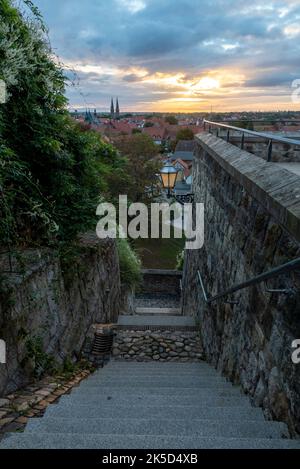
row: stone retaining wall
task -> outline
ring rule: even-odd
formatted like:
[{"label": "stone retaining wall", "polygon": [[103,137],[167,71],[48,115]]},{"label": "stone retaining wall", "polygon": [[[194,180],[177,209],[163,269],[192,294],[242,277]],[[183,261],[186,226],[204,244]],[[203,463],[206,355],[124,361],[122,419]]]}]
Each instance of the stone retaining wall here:
[{"label": "stone retaining wall", "polygon": [[13,270],[21,273],[5,274],[5,281],[2,280],[0,295],[0,338],[5,340],[7,348],[7,364],[0,364],[0,395],[11,392],[25,385],[45,367],[50,359],[62,363],[66,358],[75,361],[80,355],[86,335],[93,323],[116,322],[119,312],[120,290],[120,280],[118,256],[115,242],[111,240],[100,241],[95,234],[83,236],[78,245],[73,258],[63,261],[54,251],[47,249],[24,251],[20,255],[26,270],[22,271],[19,258],[14,259]]},{"label": "stone retaining wall", "polygon": [[[194,313],[199,321],[203,347],[207,360],[237,383],[241,383],[245,391],[251,395],[255,404],[263,407],[269,416],[287,422],[292,430],[300,431],[300,366],[292,362],[292,340],[300,338],[300,273],[296,271],[269,281],[267,288],[289,288],[293,292],[289,295],[267,293],[264,283],[240,291],[232,296],[208,305],[204,302],[197,276],[197,269],[201,272],[209,295],[217,294],[234,285],[300,256],[300,177],[263,160],[209,134],[197,135],[197,146],[194,165],[194,185],[195,201],[205,203],[205,241],[202,250],[187,251],[183,279],[183,310],[185,314]],[[239,304],[228,304],[225,300],[236,300]]]},{"label": "stone retaining wall", "polygon": [[141,293],[146,294],[155,294],[168,293],[169,295],[180,296],[180,281],[182,276],[182,272],[175,270],[158,270],[146,269],[142,270],[143,280],[141,287]]},{"label": "stone retaining wall", "polygon": [[183,362],[192,361],[199,361],[202,357],[202,349],[197,332],[189,331],[177,331],[159,330],[153,331],[149,330],[143,331],[119,330],[114,341],[113,354],[114,358],[118,358],[127,360],[142,361],[179,361]]}]

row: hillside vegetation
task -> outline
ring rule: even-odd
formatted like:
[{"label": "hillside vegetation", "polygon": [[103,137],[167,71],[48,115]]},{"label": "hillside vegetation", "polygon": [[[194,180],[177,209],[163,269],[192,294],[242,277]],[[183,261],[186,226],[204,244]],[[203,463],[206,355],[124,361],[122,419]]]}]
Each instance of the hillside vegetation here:
[{"label": "hillside vegetation", "polygon": [[0,0],[0,79],[5,81],[8,93],[6,104],[0,104],[0,245],[28,245],[73,239],[77,233],[96,226],[95,209],[101,197],[112,201],[128,184],[127,163],[111,145],[103,142],[99,134],[91,130],[86,126],[80,126],[73,121],[66,110],[65,86],[66,82],[63,67],[54,57],[48,40],[46,28],[39,13],[30,1],[23,1],[23,11],[13,6],[12,0]]}]

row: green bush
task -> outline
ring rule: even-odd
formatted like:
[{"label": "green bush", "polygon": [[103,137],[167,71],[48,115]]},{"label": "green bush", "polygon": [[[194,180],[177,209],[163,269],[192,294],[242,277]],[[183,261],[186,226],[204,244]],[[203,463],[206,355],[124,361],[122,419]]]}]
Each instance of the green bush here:
[{"label": "green bush", "polygon": [[34,367],[34,375],[36,378],[40,378],[46,373],[50,373],[50,374],[54,371],[55,367],[55,361],[53,357],[45,352],[44,349],[42,338],[38,336],[30,337],[26,340],[26,348],[27,352],[23,364],[29,359],[33,361]]},{"label": "green bush", "polygon": [[0,79],[4,80],[7,86],[8,98],[6,103],[0,105],[0,244],[24,245],[74,239],[78,233],[95,227],[96,223],[95,211],[100,196],[113,201],[120,187],[127,185],[126,160],[122,159],[113,147],[103,142],[99,134],[83,125],[79,125],[73,121],[66,110],[65,81],[63,66],[53,60],[53,54],[47,38],[46,30],[39,13],[29,0],[23,0],[31,10],[29,17],[23,15],[12,0],[0,0]]},{"label": "green bush", "polygon": [[117,238],[117,245],[119,258],[121,279],[121,283],[127,286],[132,287],[137,286],[141,281],[141,262],[137,254],[134,250],[129,243],[127,239]]},{"label": "green bush", "polygon": [[183,270],[184,262],[185,253],[185,249],[183,249],[177,256],[176,261],[177,261],[176,265],[176,269],[181,271]]}]

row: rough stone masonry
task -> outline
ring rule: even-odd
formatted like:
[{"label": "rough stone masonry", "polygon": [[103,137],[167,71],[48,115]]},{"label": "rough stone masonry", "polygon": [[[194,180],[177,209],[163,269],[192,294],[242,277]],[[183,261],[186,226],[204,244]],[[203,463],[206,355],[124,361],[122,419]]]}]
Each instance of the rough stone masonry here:
[{"label": "rough stone masonry", "polygon": [[[208,305],[204,302],[197,276],[197,269],[201,272],[209,295],[217,294],[234,285],[300,256],[300,177],[260,158],[209,134],[197,135],[197,146],[193,174],[195,201],[205,203],[205,242],[202,250],[187,251],[183,279],[183,309],[185,314],[195,314],[199,323],[203,347],[206,358],[233,381],[241,383],[245,392],[251,395],[256,406],[262,406],[270,417],[288,422],[291,430],[300,432],[300,366],[292,363],[292,341],[300,337],[300,276],[298,270],[271,280],[266,285],[262,283],[238,292],[232,296]],[[267,293],[267,288],[290,289],[290,294]],[[237,304],[229,304],[227,300],[235,300]]]},{"label": "rough stone masonry", "polygon": [[190,361],[196,361],[202,359],[202,349],[198,333],[194,331],[142,330],[131,331],[129,330],[119,330],[114,341],[113,356],[120,359],[142,361],[179,361],[183,362]]},{"label": "rough stone masonry", "polygon": [[[67,358],[75,361],[80,355],[87,334],[92,324],[116,321],[119,312],[120,292],[120,278],[118,254],[114,240],[99,240],[94,233],[84,235],[79,241],[73,257],[65,262],[52,249],[33,249],[24,251],[19,255],[27,269],[22,271],[19,258],[13,261],[13,272],[6,274],[5,284],[1,284],[0,297],[0,337],[5,340],[7,348],[7,359],[5,365],[0,364],[0,395],[12,392],[30,382],[41,363],[53,359],[60,364]],[[0,257],[0,271],[8,271],[8,266],[4,264],[4,260]]]}]

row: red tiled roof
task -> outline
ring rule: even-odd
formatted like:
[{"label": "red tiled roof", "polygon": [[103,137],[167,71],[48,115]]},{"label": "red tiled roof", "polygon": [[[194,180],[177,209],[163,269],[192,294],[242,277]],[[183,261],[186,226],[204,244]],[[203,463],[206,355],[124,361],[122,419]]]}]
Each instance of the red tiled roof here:
[{"label": "red tiled roof", "polygon": [[186,178],[187,177],[191,174],[191,171],[192,165],[188,165],[187,163],[182,160],[178,158],[173,163],[173,165],[177,165],[175,164],[178,163],[183,167],[183,171]]},{"label": "red tiled roof", "polygon": [[186,162],[179,158],[177,159],[173,162],[174,166],[177,162],[178,163],[183,167],[187,169],[189,168],[189,166]]},{"label": "red tiled roof", "polygon": [[122,133],[131,134],[133,129],[138,127],[134,124],[130,123],[126,121],[120,121],[114,120],[116,121],[112,121],[106,125],[105,130],[108,133]]},{"label": "red tiled roof", "polygon": [[154,126],[155,127],[147,127],[143,129],[143,133],[145,133],[151,137],[153,138],[160,139],[164,139],[166,136],[166,132],[165,128],[162,128]]}]

